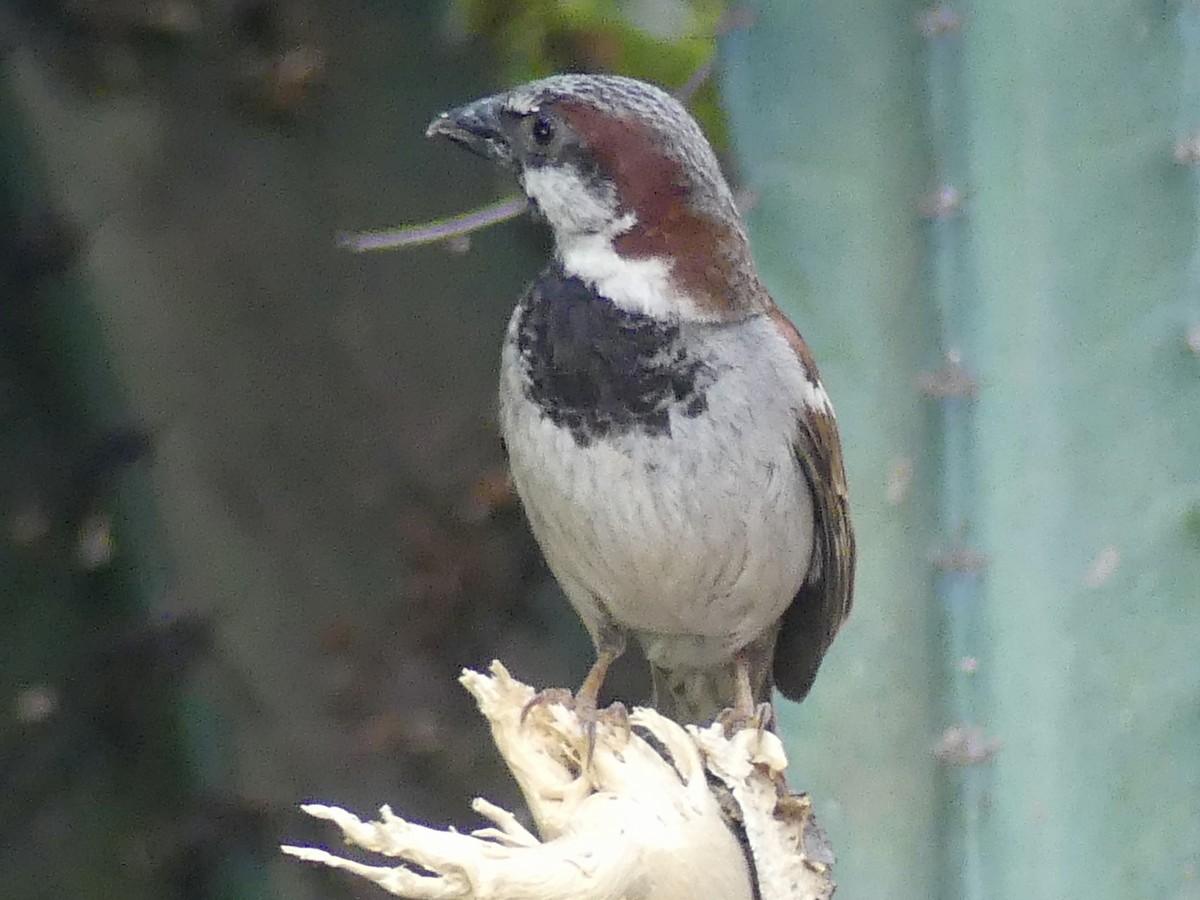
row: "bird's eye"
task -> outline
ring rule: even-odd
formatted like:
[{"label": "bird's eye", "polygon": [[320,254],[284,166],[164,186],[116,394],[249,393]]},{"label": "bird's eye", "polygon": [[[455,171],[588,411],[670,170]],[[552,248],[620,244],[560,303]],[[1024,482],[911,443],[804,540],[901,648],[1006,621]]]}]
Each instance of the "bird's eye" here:
[{"label": "bird's eye", "polygon": [[544,115],[539,115],[533,121],[530,127],[530,133],[532,138],[535,143],[541,146],[547,146],[553,141],[556,133],[554,122],[548,117]]}]

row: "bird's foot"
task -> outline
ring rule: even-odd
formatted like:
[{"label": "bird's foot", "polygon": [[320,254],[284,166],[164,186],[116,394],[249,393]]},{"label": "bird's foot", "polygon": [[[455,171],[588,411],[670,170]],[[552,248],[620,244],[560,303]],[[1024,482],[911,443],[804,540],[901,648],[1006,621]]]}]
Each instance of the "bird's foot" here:
[{"label": "bird's foot", "polygon": [[716,722],[722,726],[727,736],[730,737],[737,732],[749,728],[761,732],[773,729],[775,717],[773,708],[769,702],[763,702],[756,705],[743,709],[736,707],[724,709],[717,717]]},{"label": "bird's foot", "polygon": [[626,742],[632,735],[632,728],[627,708],[619,701],[615,701],[603,709],[597,708],[595,702],[585,703],[577,699],[575,712],[584,730],[586,741],[583,763],[585,769],[590,767],[594,753],[598,728],[602,725],[618,732],[623,732]]},{"label": "bird's foot", "polygon": [[521,714],[522,724],[533,708],[551,705],[560,705],[574,713],[585,734],[586,742],[582,764],[584,768],[590,766],[596,743],[597,730],[601,725],[624,733],[627,739],[633,734],[628,711],[623,703],[616,701],[604,708],[598,708],[594,698],[582,690],[577,696],[565,689],[553,688],[544,690],[535,695],[524,707]]},{"label": "bird's foot", "polygon": [[570,710],[574,710],[576,706],[575,698],[571,691],[563,688],[548,688],[539,692],[525,704],[521,712],[520,721],[523,725],[532,709],[552,705],[559,705]]}]

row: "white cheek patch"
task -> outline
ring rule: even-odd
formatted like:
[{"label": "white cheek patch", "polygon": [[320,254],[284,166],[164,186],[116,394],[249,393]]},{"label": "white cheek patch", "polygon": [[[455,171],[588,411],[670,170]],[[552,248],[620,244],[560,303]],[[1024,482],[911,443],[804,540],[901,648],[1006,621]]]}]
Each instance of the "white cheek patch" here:
[{"label": "white cheek patch", "polygon": [[611,188],[606,193],[597,194],[597,185],[587,182],[572,165],[548,165],[524,170],[521,179],[526,194],[535,201],[554,231],[557,238],[578,234],[606,233],[613,235],[621,232],[613,230],[622,222],[617,216],[617,200]]}]

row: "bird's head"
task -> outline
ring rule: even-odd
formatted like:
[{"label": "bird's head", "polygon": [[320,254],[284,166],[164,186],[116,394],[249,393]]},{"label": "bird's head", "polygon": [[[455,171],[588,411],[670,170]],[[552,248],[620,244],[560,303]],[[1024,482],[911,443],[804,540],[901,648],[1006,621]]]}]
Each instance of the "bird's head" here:
[{"label": "bird's head", "polygon": [[558,257],[566,273],[595,284],[600,293],[625,308],[662,318],[729,322],[765,310],[770,304],[757,277],[740,214],[713,151],[695,120],[673,96],[652,85],[620,76],[560,75],[529,83],[441,114],[428,128],[428,136],[445,136],[515,171],[524,192],[552,228]]}]

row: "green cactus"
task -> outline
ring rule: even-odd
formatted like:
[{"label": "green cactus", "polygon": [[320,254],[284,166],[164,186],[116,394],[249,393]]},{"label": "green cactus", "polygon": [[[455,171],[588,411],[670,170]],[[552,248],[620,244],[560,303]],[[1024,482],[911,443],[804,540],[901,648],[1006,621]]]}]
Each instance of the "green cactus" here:
[{"label": "green cactus", "polygon": [[855,611],[804,708],[783,711],[798,780],[812,791],[840,856],[839,880],[853,897],[1198,897],[1200,891],[1200,546],[1195,525],[1200,494],[1200,255],[1197,227],[1200,102],[1200,4],[976,3],[930,10],[887,0],[855,5],[769,0],[755,5],[755,24],[725,38],[723,90],[735,153],[759,202],[750,220],[764,277],[814,345],[841,420],[862,553]]}]

